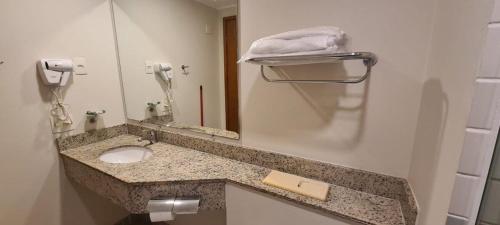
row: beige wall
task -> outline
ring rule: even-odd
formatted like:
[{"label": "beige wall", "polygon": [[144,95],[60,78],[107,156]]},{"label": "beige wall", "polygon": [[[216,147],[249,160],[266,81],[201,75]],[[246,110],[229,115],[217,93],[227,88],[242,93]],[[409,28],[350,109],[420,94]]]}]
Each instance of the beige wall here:
[{"label": "beige wall", "polygon": [[85,122],[84,114],[85,110],[104,109],[108,110],[103,119],[104,126],[116,125],[125,122],[115,52],[109,4],[107,0],[48,0],[44,1],[30,0],[21,2],[16,0],[1,0],[0,5],[0,59],[6,62],[0,66],[0,103],[2,103],[0,117],[0,140],[2,153],[0,159],[0,224],[19,225],[108,225],[125,215],[124,211],[89,191],[70,183],[65,177],[50,131],[47,100],[49,96],[47,88],[41,84],[37,77],[35,65],[36,61],[44,57],[86,57],[88,66],[88,76],[75,76],[72,83],[68,87],[65,101],[71,105],[76,132],[82,132]]},{"label": "beige wall", "polygon": [[244,187],[232,184],[226,184],[226,208],[227,225],[301,225],[305,224],[320,225],[361,225],[358,223],[352,222],[308,208],[292,202],[266,195]]},{"label": "beige wall", "polygon": [[[139,120],[149,117],[149,113],[146,109],[146,102],[165,102],[164,83],[154,75],[145,73],[145,61],[160,62],[170,62],[173,66],[174,76],[173,80],[174,118],[176,122],[191,125],[200,125],[200,111],[199,86],[203,84],[204,102],[204,117],[206,126],[217,128],[221,127],[221,100],[219,94],[220,87],[219,62],[218,54],[219,48],[218,11],[193,0],[154,0],[148,1],[126,0],[116,0],[114,6],[118,44],[124,85],[125,103],[127,110],[127,118]],[[183,74],[181,68],[183,64],[190,66],[188,75]],[[157,107],[159,114],[163,114],[164,106]],[[206,24],[211,29],[210,33],[206,33]]]},{"label": "beige wall", "polygon": [[[289,30],[321,25],[331,25],[341,27],[350,37],[350,49],[360,51],[371,51],[378,55],[380,62],[374,67],[370,81],[357,85],[296,85],[267,83],[260,77],[258,65],[241,64],[241,76],[242,143],[246,145],[366,170],[407,178],[412,153],[422,85],[431,34],[434,0],[397,1],[323,0],[308,1],[300,0],[240,0],[241,48],[242,53],[250,46],[251,42],[261,37]],[[326,76],[330,76],[327,69],[335,69],[338,73],[342,68],[299,67],[299,73],[308,75],[312,72]],[[348,66],[349,73],[360,73],[359,68]]]},{"label": "beige wall", "polygon": [[476,75],[479,63],[481,50],[486,36],[487,26],[493,4],[490,0],[471,1],[465,0],[439,0],[437,5],[428,68],[423,85],[420,103],[420,110],[410,171],[409,180],[415,191],[420,207],[419,225],[434,224],[444,224],[448,209],[463,142],[468,114],[470,110],[474,79]]},{"label": "beige wall", "polygon": [[[462,144],[466,119],[469,112],[473,81],[492,1],[454,1],[448,0],[426,1],[328,1],[318,0],[313,2],[296,0],[288,1],[241,0],[241,49],[246,50],[252,41],[266,35],[288,30],[317,25],[335,25],[344,29],[352,39],[350,49],[375,52],[379,57],[379,62],[375,67],[367,87],[335,85],[304,85],[272,84],[264,82],[259,76],[258,67],[246,64],[241,66],[242,143],[275,151],[391,175],[408,178],[415,190],[420,207],[419,224],[444,224]],[[350,105],[357,101],[362,102],[360,110],[343,110],[341,105]],[[298,68],[299,73],[311,71],[317,74],[325,73],[324,69]],[[356,96],[364,96],[356,101]]]},{"label": "beige wall", "polygon": [[[414,187],[421,207],[420,224],[443,224],[445,218],[458,161],[470,101],[473,78],[482,38],[481,23],[487,22],[488,0],[476,1],[427,0],[403,1],[317,0],[313,2],[301,0],[241,0],[241,50],[247,49],[252,41],[260,37],[292,29],[318,25],[335,25],[344,29],[351,37],[350,49],[375,52],[380,57],[369,82],[361,85],[295,85],[265,83],[259,76],[258,67],[246,64],[241,65],[242,144],[401,177],[408,177]],[[67,92],[66,102],[71,104],[77,133],[83,131],[85,122],[83,114],[86,110],[107,109],[103,125],[108,126],[124,123],[124,119],[109,7],[107,0],[28,1],[23,4],[13,0],[4,0],[0,5],[0,59],[7,62],[0,66],[0,102],[4,104],[0,116],[0,141],[4,152],[0,160],[0,177],[2,181],[0,199],[0,224],[60,224],[109,224],[124,215],[123,211],[88,191],[69,183],[63,174],[53,142],[48,119],[47,90],[36,77],[35,61],[43,57],[87,57],[89,75],[75,77]],[[312,69],[315,73],[327,75],[324,69]],[[298,68],[298,72],[307,73],[311,68]],[[58,13],[44,10],[61,9]]]}]

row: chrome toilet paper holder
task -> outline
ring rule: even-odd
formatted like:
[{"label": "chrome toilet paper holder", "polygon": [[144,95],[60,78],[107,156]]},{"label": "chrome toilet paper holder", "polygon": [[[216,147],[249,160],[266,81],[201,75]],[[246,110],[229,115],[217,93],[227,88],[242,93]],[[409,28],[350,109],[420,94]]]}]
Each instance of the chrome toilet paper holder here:
[{"label": "chrome toilet paper holder", "polygon": [[191,214],[197,214],[199,209],[200,201],[200,197],[172,197],[168,198],[154,199],[149,200],[147,205],[147,209],[150,214],[153,213],[172,213],[173,219],[175,219],[174,215]]}]

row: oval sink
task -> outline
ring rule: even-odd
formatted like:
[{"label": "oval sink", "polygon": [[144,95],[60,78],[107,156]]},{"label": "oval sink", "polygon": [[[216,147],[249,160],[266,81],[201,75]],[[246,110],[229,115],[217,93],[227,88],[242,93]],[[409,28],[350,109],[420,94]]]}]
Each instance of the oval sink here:
[{"label": "oval sink", "polygon": [[151,157],[153,154],[152,150],[145,147],[139,146],[121,146],[123,147],[118,147],[105,152],[100,155],[99,158],[103,162],[119,164],[132,163],[143,161]]}]

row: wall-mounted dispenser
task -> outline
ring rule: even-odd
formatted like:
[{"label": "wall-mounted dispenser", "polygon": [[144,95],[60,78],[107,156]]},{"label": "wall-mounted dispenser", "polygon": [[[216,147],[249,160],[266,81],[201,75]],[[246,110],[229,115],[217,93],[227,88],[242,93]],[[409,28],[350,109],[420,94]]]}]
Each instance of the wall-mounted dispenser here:
[{"label": "wall-mounted dispenser", "polygon": [[150,112],[154,112],[156,110],[157,106],[161,104],[161,103],[162,102],[158,101],[154,103],[153,102],[149,102],[146,104],[147,106],[148,111]]},{"label": "wall-mounted dispenser", "polygon": [[105,110],[101,110],[99,111],[87,111],[86,114],[87,118],[89,122],[90,123],[94,123],[96,122],[98,117],[103,114],[107,112]]},{"label": "wall-mounted dispenser", "polygon": [[38,62],[39,72],[40,70],[40,75],[44,84],[51,86],[65,86],[67,83],[72,73],[73,69],[73,64],[72,60],[68,59],[42,59]]},{"label": "wall-mounted dispenser", "polygon": [[174,74],[173,73],[172,65],[169,63],[157,63],[153,65],[154,69],[154,72],[161,77],[164,81],[168,82],[172,79]]}]

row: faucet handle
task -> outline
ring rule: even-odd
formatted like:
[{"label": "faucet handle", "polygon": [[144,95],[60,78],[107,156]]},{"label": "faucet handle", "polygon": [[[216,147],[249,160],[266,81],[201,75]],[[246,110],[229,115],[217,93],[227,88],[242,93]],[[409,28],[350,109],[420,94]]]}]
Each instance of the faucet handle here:
[{"label": "faucet handle", "polygon": [[149,135],[151,139],[149,140],[153,142],[158,142],[157,133],[155,130],[151,130],[150,132],[149,130]]},{"label": "faucet handle", "polygon": [[141,137],[136,140],[141,143],[144,141],[148,141],[149,143],[144,146],[148,146],[153,144],[155,143],[151,140],[147,138],[143,138]]}]

